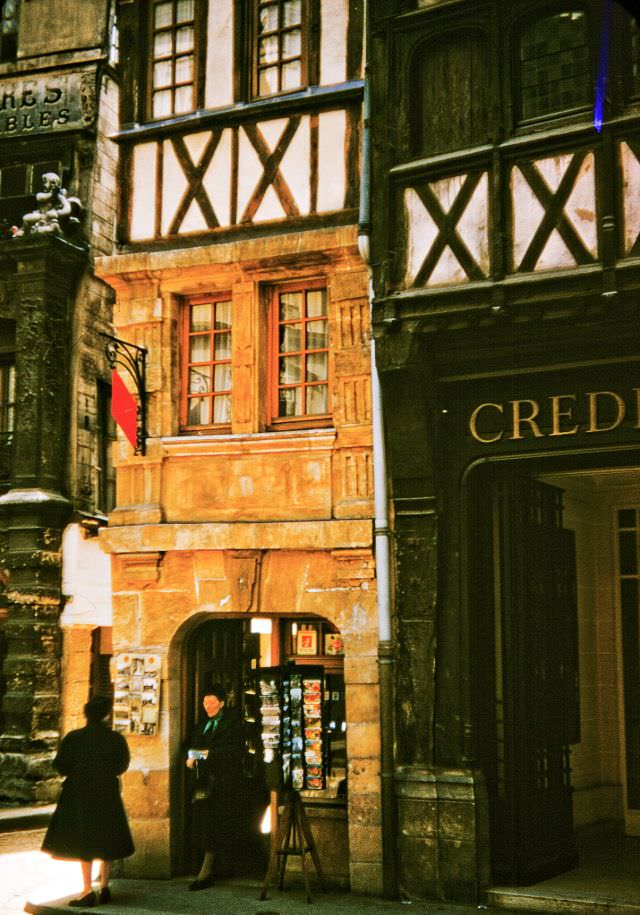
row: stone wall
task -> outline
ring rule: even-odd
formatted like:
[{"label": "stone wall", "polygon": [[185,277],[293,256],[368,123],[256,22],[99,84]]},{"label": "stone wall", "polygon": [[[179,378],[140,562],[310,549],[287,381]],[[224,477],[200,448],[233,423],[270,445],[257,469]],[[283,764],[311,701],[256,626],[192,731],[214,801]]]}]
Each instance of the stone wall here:
[{"label": "stone wall", "polygon": [[[252,614],[321,616],[335,624],[344,636],[349,799],[347,819],[321,823],[323,864],[332,880],[364,892],[381,891],[380,734],[379,730],[375,566],[372,550],[372,477],[368,289],[366,271],[357,251],[355,226],[246,238],[179,250],[129,253],[99,261],[98,271],[116,290],[115,322],[120,336],[148,348],[148,438],[146,456],[133,456],[130,444],[120,440],[117,450],[117,506],[100,538],[104,549],[112,555],[114,631],[114,650],[150,649],[164,656],[161,728],[157,738],[131,736],[132,768],[125,778],[125,794],[139,851],[126,865],[129,873],[166,876],[172,869],[170,845],[180,841],[181,797],[172,774],[180,764],[180,711],[184,640],[201,621]],[[266,424],[267,290],[282,282],[325,281],[328,294],[332,379],[333,424],[325,428],[269,429]],[[233,400],[231,434],[178,434],[180,378],[179,330],[182,302],[190,295],[223,292],[232,299]]]},{"label": "stone wall", "polygon": [[[154,738],[129,736],[133,765],[125,777],[125,799],[139,850],[127,865],[128,873],[167,876],[171,868],[167,831],[178,827],[180,798],[174,798],[172,810],[168,797],[171,765],[181,765],[170,749],[180,745],[180,675],[182,659],[179,646],[181,630],[205,619],[237,618],[243,594],[237,577],[247,573],[234,551],[186,549],[129,554],[113,553],[114,652],[137,649],[156,651],[164,657],[160,735]],[[314,550],[310,544],[315,538],[314,526],[307,525],[307,545],[296,532],[303,550],[266,550],[260,553],[261,569],[270,568],[275,574],[260,575],[250,607],[245,605],[245,611],[275,615],[282,612],[323,616],[339,628],[345,640],[345,668],[349,802],[348,831],[342,821],[336,821],[334,839],[323,838],[324,852],[323,864],[330,879],[343,884],[348,877],[353,888],[372,892],[380,883],[379,727],[376,654],[377,650],[376,605],[371,548]],[[348,873],[339,851],[347,842],[350,850]],[[117,543],[118,533],[107,529],[102,536],[106,543]],[[363,543],[368,533],[363,522],[359,529]],[[205,603],[202,598],[212,595],[212,584],[216,599]],[[192,546],[197,545],[197,530],[194,526]],[[330,827],[323,822],[323,837]]]}]

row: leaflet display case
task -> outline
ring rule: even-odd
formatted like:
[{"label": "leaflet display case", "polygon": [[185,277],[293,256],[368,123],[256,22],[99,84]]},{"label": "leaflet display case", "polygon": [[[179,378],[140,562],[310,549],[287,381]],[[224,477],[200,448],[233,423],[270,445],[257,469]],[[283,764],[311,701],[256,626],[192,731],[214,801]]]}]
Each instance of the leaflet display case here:
[{"label": "leaflet display case", "polygon": [[325,748],[325,730],[323,717],[324,675],[321,667],[308,667],[303,670],[287,667],[261,669],[256,676],[257,717],[266,781],[271,790],[294,790],[300,792],[323,791],[326,783]]}]

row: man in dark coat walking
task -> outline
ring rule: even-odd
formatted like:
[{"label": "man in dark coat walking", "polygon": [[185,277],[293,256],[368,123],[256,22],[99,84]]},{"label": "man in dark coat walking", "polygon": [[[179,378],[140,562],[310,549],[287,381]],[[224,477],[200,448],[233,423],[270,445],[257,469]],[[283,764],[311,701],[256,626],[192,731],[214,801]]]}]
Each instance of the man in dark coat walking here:
[{"label": "man in dark coat walking", "polygon": [[[107,697],[94,697],[84,707],[87,723],[85,727],[68,733],[62,741],[53,765],[65,778],[61,795],[45,836],[42,849],[56,858],[79,860],[82,868],[83,896],[68,903],[77,907],[90,907],[111,901],[109,882],[111,862],[134,854],[134,847],[121,797],[118,777],[129,767],[129,751],[125,738],[108,727],[106,719],[111,713],[111,700]],[[93,860],[101,861],[99,894],[93,893],[91,875]]]},{"label": "man in dark coat walking", "polygon": [[241,722],[233,712],[225,707],[227,693],[222,686],[216,685],[210,688],[202,700],[207,717],[198,726],[189,739],[186,764],[195,774],[192,787],[194,826],[204,856],[198,877],[188,887],[192,890],[199,890],[213,885],[212,871],[215,858],[235,850],[246,828],[247,812],[243,756],[244,742]]}]

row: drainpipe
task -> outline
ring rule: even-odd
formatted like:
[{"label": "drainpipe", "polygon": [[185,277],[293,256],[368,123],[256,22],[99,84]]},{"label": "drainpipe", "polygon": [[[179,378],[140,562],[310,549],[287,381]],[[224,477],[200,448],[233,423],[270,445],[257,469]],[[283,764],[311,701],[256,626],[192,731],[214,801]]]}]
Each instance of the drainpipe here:
[{"label": "drainpipe", "polygon": [[[390,899],[397,897],[396,819],[394,780],[394,734],[393,683],[394,663],[391,624],[390,567],[390,541],[387,476],[381,391],[375,356],[375,341],[371,335],[370,349],[371,369],[374,492],[374,533],[376,568],[379,641],[378,649],[381,741],[381,797],[382,819],[383,896]],[[370,190],[371,148],[369,68],[370,25],[368,0],[364,0],[364,32],[365,36],[362,153],[358,240],[359,251],[368,268],[370,316],[373,325],[373,286],[370,253]]]}]

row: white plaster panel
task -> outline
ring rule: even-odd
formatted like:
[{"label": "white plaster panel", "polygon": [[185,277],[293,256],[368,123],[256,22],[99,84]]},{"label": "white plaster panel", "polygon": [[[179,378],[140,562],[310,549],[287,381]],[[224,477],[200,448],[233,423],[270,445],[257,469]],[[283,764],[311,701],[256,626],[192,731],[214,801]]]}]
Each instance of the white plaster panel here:
[{"label": "white plaster panel", "polygon": [[234,27],[233,14],[234,0],[210,0],[208,7],[206,71],[205,78],[205,108],[215,108],[233,105],[233,31]]},{"label": "white plaster panel", "polygon": [[310,210],[310,120],[309,116],[304,116],[301,120],[298,128],[281,162],[280,171],[292,193],[296,203],[302,215],[307,215]]},{"label": "white plaster panel", "polygon": [[225,129],[222,133],[212,160],[203,179],[203,186],[210,199],[217,218],[221,226],[229,226],[231,218],[231,143],[232,133],[230,129]]},{"label": "white plaster panel", "polygon": [[320,62],[320,85],[328,85],[346,81],[347,34],[349,5],[348,0],[322,0],[321,7],[321,39]]},{"label": "white plaster panel", "polygon": [[148,239],[154,237],[155,227],[156,167],[157,157],[157,148],[156,143],[139,144],[134,148],[132,175],[133,192],[132,199],[132,209],[130,233],[132,240]]},{"label": "white plaster panel", "polygon": [[317,206],[318,212],[340,210],[344,208],[346,185],[345,143],[346,137],[346,111],[333,111],[321,113],[318,119],[318,179]]},{"label": "white plaster panel", "polygon": [[433,192],[438,200],[444,212],[447,213],[453,204],[459,193],[464,183],[466,175],[457,175],[442,179],[439,181],[430,183],[430,188]]},{"label": "white plaster panel", "polygon": [[540,174],[551,191],[556,192],[563,177],[573,157],[572,154],[564,154],[535,161],[534,166]]},{"label": "white plaster panel", "polygon": [[195,134],[190,134],[183,137],[184,142],[193,163],[197,166],[201,159],[207,145],[211,137],[211,132],[206,131]]},{"label": "white plaster panel", "polygon": [[239,132],[238,179],[237,211],[239,221],[263,172],[263,167],[256,152],[242,128]]},{"label": "white plaster panel", "polygon": [[195,198],[191,202],[179,229],[180,234],[194,232],[199,232],[206,231],[208,228],[205,218]]},{"label": "white plaster panel", "polygon": [[565,212],[588,250],[595,257],[597,253],[597,231],[595,185],[595,162],[593,153],[588,153],[582,164],[573,189],[565,206]]},{"label": "white plaster panel", "polygon": [[428,285],[447,285],[468,282],[469,278],[461,266],[457,258],[449,246],[445,247],[428,281]]},{"label": "white plaster panel", "polygon": [[62,542],[62,581],[63,591],[67,598],[61,618],[62,625],[82,624],[100,626],[110,626],[112,622],[111,597],[111,572],[110,557],[100,549],[98,538],[83,538],[79,524],[70,524],[65,529]]},{"label": "white plaster panel", "polygon": [[287,126],[288,122],[288,118],[280,118],[267,121],[261,121],[256,125],[267,143],[271,152],[275,150]]},{"label": "white plaster panel", "polygon": [[162,235],[166,235],[176,212],[178,206],[187,188],[187,181],[173,149],[171,142],[167,140],[163,145],[163,185],[161,231]]},{"label": "white plaster panel", "polygon": [[404,195],[405,220],[406,234],[406,269],[404,283],[407,288],[412,285],[419,270],[437,235],[437,226],[413,188],[406,188]]},{"label": "white plaster panel", "polygon": [[271,184],[267,189],[254,217],[254,222],[265,221],[284,218],[286,214]]},{"label": "white plaster panel", "polygon": [[551,233],[547,242],[537,262],[535,269],[540,270],[575,266],[576,262],[557,230],[555,228]]},{"label": "white plaster panel", "polygon": [[488,177],[486,171],[481,177],[462,215],[457,224],[456,230],[458,234],[465,243],[470,253],[485,274],[488,273],[489,267],[488,198]]},{"label": "white plaster panel", "polygon": [[620,149],[623,183],[624,233],[625,254],[629,253],[640,232],[640,163],[635,155],[626,142],[622,141],[620,145]]},{"label": "white plaster panel", "polygon": [[518,167],[514,166],[511,173],[511,188],[513,219],[513,255],[514,269],[518,268],[537,228],[544,215],[544,210]]}]

